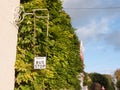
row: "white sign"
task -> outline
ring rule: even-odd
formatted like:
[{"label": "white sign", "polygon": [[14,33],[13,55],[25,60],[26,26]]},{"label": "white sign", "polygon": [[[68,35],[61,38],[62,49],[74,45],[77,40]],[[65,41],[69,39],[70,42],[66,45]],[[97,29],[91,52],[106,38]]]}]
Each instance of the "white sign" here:
[{"label": "white sign", "polygon": [[35,57],[34,60],[34,69],[45,69],[46,67],[46,57]]}]

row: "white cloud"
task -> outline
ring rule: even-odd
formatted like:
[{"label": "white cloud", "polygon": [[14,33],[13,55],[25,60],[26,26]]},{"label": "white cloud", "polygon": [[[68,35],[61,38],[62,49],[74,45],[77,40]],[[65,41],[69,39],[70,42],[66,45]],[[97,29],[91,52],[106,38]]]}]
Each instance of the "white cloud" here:
[{"label": "white cloud", "polygon": [[[64,0],[63,6],[65,9],[65,10],[70,16],[72,20],[72,25],[78,29],[76,32],[80,40],[84,41],[82,42],[84,43],[88,42],[92,40],[97,40],[103,42],[103,41],[108,45],[112,45],[115,49],[120,50],[120,39],[119,41],[120,35],[120,31],[112,30],[109,25],[112,25],[110,24],[114,22],[113,21],[117,20],[118,16],[120,19],[120,11],[119,13],[120,8],[112,9],[79,9],[80,8],[96,8],[115,7],[120,7],[120,0],[73,0],[75,1],[68,0]],[[117,24],[119,23],[114,23],[114,25]],[[77,9],[73,9],[75,8],[79,8]],[[112,33],[109,32],[113,31],[112,32]]]},{"label": "white cloud", "polygon": [[105,18],[103,18],[99,21],[94,21],[96,20],[90,21],[92,22],[88,24],[79,28],[76,30],[76,34],[78,35],[79,40],[83,41],[83,43],[87,43],[93,41],[93,40],[99,42],[103,42],[110,46],[113,46],[114,49],[119,51],[120,49],[120,30],[112,30],[114,31],[110,32],[109,24],[109,20]]},{"label": "white cloud", "polygon": [[83,41],[83,42],[87,42],[93,40],[99,40],[107,33],[109,29],[108,28],[108,20],[104,18],[100,21],[94,21],[96,20],[92,21],[90,22],[92,23],[90,23],[85,26],[81,27],[76,30],[76,34],[78,35],[79,39]]},{"label": "white cloud", "polygon": [[[101,7],[99,8],[110,7],[119,7],[120,4],[120,0],[114,0],[116,1],[110,0],[73,0],[75,1],[68,0],[64,0],[63,7],[64,7],[66,12],[71,16],[73,25],[77,27],[79,25],[83,25],[90,22],[92,19],[103,17],[106,18],[106,17],[109,18],[114,18],[115,16],[119,16],[120,12],[119,13],[119,8],[117,9],[79,9],[80,8],[97,8]],[[75,8],[79,8],[77,9]]]},{"label": "white cloud", "polygon": [[115,50],[120,50],[120,31],[115,31],[117,32],[113,32],[107,35],[104,39],[105,42],[109,45],[113,46]]}]

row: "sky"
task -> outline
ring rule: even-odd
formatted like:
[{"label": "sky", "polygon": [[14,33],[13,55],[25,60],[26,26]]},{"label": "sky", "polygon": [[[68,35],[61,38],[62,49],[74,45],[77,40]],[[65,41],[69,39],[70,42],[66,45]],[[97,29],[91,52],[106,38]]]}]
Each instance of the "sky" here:
[{"label": "sky", "polygon": [[84,50],[84,57],[85,71],[89,73],[94,72],[95,72],[103,74],[113,74],[116,69],[120,68],[120,0],[63,0],[63,7],[65,11],[69,14],[71,18],[71,22],[76,31],[75,31],[79,39],[79,40],[83,42]]}]

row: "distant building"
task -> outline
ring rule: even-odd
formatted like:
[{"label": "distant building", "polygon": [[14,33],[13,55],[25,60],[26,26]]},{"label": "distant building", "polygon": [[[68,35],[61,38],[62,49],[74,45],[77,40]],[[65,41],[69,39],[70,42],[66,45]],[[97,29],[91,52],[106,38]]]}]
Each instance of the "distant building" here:
[{"label": "distant building", "polygon": [[14,90],[14,82],[15,80],[14,75],[15,77],[14,72],[14,66],[16,58],[16,54],[17,38],[17,33],[18,31],[15,25],[14,21],[15,13],[16,13],[15,8],[19,7],[19,0],[0,0],[0,90]]},{"label": "distant building", "polygon": [[79,47],[80,47],[80,58],[84,63],[84,53],[83,55],[84,49],[83,44],[81,40]]},{"label": "distant building", "polygon": [[83,90],[84,86],[83,88],[84,76],[84,60],[83,49],[84,51],[83,45],[81,40],[79,47],[80,49],[80,58],[82,61],[82,69],[83,69],[79,76],[80,76],[79,81],[80,79],[80,85],[82,89]]},{"label": "distant building", "polygon": [[84,80],[84,49],[82,41],[81,41],[79,45],[80,51],[80,58],[82,61],[82,71],[79,76],[80,78],[79,77],[80,83],[80,85],[82,89],[80,90],[88,90],[88,86],[84,86],[83,84]]}]

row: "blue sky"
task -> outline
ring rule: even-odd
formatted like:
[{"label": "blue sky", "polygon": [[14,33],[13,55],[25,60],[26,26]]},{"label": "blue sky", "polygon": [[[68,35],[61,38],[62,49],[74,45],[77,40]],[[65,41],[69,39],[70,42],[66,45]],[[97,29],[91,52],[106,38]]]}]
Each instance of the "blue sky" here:
[{"label": "blue sky", "polygon": [[[63,6],[65,11],[69,14],[71,18],[71,22],[74,28],[75,26],[76,30],[76,33],[81,41],[83,42],[84,48],[84,55],[85,71],[88,72],[92,72],[105,73],[112,74],[116,69],[120,68],[120,27],[120,0],[63,0]],[[93,8],[94,9],[89,9],[89,8]],[[101,8],[105,8],[105,9],[103,9]],[[106,8],[110,8],[108,9],[106,9]],[[115,8],[116,7],[118,8]],[[83,8],[85,9],[82,9]],[[95,9],[96,8],[98,9]]]}]

